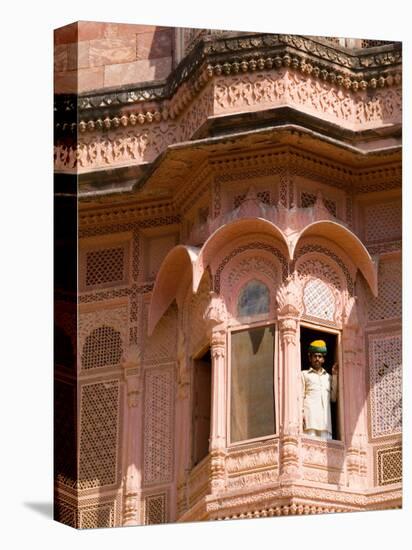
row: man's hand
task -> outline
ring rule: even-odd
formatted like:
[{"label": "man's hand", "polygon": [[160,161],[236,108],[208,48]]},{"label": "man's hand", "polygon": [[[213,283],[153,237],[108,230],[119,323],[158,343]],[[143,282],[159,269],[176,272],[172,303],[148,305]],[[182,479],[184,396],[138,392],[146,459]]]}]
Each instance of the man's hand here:
[{"label": "man's hand", "polygon": [[338,373],[338,363],[334,363],[332,367],[332,373],[333,375],[337,375]]}]

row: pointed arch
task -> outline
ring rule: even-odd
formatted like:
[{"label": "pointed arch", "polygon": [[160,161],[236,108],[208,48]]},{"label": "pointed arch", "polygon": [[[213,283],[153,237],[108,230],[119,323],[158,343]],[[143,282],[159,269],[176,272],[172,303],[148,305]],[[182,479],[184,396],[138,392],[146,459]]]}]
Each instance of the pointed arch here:
[{"label": "pointed arch", "polygon": [[307,226],[300,232],[295,241],[292,248],[292,256],[294,257],[297,247],[302,238],[307,237],[322,237],[332,241],[343,249],[347,255],[351,258],[355,266],[360,270],[368,284],[374,296],[378,296],[377,271],[377,267],[366,248],[357,236],[351,231],[345,227],[333,221],[317,221]]},{"label": "pointed arch", "polygon": [[189,280],[193,287],[195,267],[199,252],[199,249],[195,247],[182,245],[177,245],[169,252],[163,261],[156,277],[151,300],[148,318],[148,336],[152,334],[155,327],[170,305],[176,297],[183,282]]},{"label": "pointed arch", "polygon": [[281,241],[290,255],[288,242],[282,230],[272,222],[261,218],[247,218],[245,219],[235,220],[220,227],[209,237],[202,247],[196,263],[193,286],[194,292],[196,292],[203,274],[205,270],[212,260],[223,247],[229,242],[242,236],[259,233]]}]

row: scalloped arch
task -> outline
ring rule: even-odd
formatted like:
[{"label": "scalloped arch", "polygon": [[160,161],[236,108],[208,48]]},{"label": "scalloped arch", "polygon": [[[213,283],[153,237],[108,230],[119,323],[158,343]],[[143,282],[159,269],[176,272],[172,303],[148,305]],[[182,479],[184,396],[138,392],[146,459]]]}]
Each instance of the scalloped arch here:
[{"label": "scalloped arch", "polygon": [[168,253],[163,261],[156,277],[149,309],[148,322],[148,335],[150,336],[158,322],[177,295],[182,284],[189,279],[192,283],[192,291],[195,278],[196,264],[199,252],[199,248],[183,245],[177,245]]},{"label": "scalloped arch", "polygon": [[196,292],[203,274],[212,259],[227,243],[244,235],[248,235],[252,233],[264,234],[280,240],[284,245],[290,255],[288,242],[282,230],[272,222],[261,218],[245,218],[247,219],[235,220],[220,227],[209,237],[202,247],[198,257],[196,270],[193,286],[194,292]]},{"label": "scalloped arch", "polygon": [[299,233],[292,246],[292,257],[294,257],[297,247],[302,238],[307,237],[323,237],[339,245],[353,261],[356,267],[360,270],[368,284],[374,296],[378,296],[377,266],[364,245],[355,234],[345,227],[333,221],[319,221],[311,224],[306,227]]}]

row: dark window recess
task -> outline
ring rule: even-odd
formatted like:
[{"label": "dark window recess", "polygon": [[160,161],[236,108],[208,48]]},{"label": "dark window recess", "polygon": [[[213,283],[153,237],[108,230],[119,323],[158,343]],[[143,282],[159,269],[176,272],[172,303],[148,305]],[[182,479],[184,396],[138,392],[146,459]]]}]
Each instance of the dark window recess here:
[{"label": "dark window recess", "polygon": [[210,347],[203,356],[194,360],[193,365],[194,372],[193,375],[193,446],[192,451],[193,465],[197,464],[208,455],[209,449],[210,428],[211,416],[211,354]]},{"label": "dark window recess", "polygon": [[[306,370],[310,368],[308,357],[308,348],[311,342],[315,340],[324,340],[327,348],[327,353],[324,365],[325,370],[331,375],[332,367],[335,362],[339,363],[338,344],[337,335],[320,330],[301,326],[300,331],[301,370]],[[339,409],[338,405],[339,399],[339,394],[336,402],[331,402],[332,439],[336,440],[340,440],[339,427]],[[339,365],[339,374],[342,373],[341,365]]]}]

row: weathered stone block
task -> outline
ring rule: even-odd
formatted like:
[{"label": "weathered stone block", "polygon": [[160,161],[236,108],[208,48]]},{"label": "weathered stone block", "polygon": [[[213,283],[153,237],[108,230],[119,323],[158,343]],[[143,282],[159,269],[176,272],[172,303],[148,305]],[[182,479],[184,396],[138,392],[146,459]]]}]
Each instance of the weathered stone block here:
[{"label": "weathered stone block", "polygon": [[130,63],[126,63],[104,66],[104,85],[108,87],[113,86],[119,86],[123,85],[154,80],[161,80],[167,77],[171,70],[171,57],[152,60],[140,60]]},{"label": "weathered stone block", "polygon": [[83,91],[93,90],[102,88],[104,84],[103,71],[103,67],[94,67],[96,68],[79,69],[78,74],[78,89],[79,93]]},{"label": "weathered stone block", "polygon": [[76,42],[78,39],[78,21],[69,25],[54,30],[54,43],[57,47],[57,45],[72,43]]},{"label": "weathered stone block", "polygon": [[157,30],[154,32],[147,32],[137,35],[137,59],[143,59],[164,58],[172,55],[172,30],[161,31]]},{"label": "weathered stone block", "polygon": [[109,38],[94,40],[90,40],[89,53],[90,66],[98,66],[122,63],[134,61],[136,58],[136,39],[134,35],[130,37],[122,38]]}]

